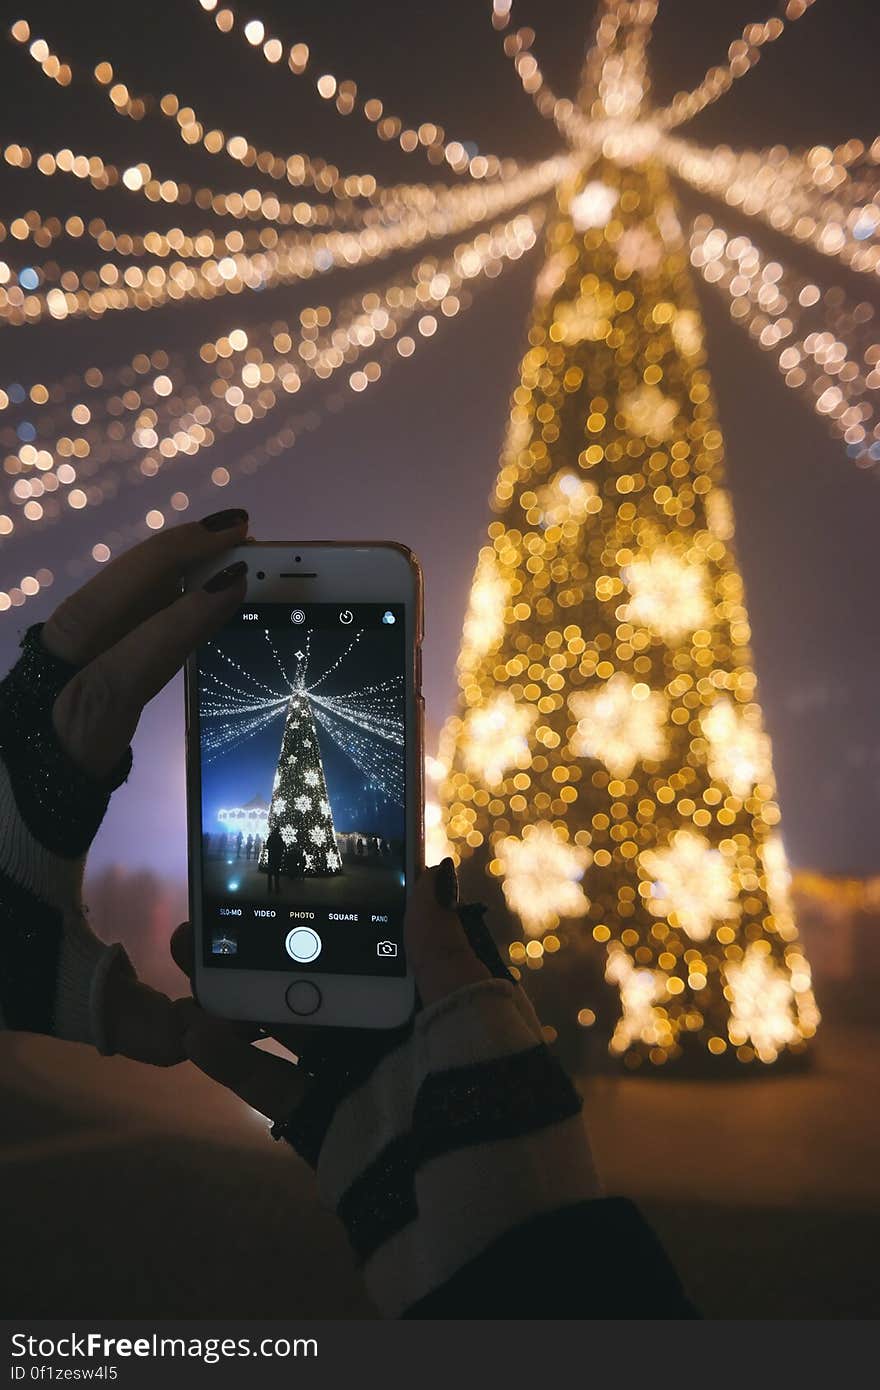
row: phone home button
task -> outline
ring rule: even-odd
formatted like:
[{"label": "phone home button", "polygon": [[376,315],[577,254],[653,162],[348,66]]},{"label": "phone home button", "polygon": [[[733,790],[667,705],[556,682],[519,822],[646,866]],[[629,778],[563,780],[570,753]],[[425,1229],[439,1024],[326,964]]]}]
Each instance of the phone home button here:
[{"label": "phone home button", "polygon": [[292,1012],[300,1016],[306,1016],[315,1013],[320,1007],[322,1000],[321,990],[310,980],[296,980],[288,988],[286,994],[286,1002]]}]

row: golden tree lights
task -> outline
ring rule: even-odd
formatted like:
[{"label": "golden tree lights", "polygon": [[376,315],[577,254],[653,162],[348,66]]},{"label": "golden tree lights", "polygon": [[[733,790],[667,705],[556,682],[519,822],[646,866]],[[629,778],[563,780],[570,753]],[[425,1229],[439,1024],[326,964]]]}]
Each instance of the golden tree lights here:
[{"label": "golden tree lights", "polygon": [[545,264],[494,494],[495,519],[480,557],[460,657],[461,708],[445,736],[447,834],[458,856],[484,856],[527,940],[511,945],[511,959],[532,968],[586,935],[607,950],[607,976],[620,990],[621,1015],[610,1046],[633,1066],[646,1057],[658,1065],[691,1049],[766,1062],[804,1046],[819,1021],[788,901],[767,738],[761,727],[741,582],[731,544],[731,512],[722,484],[723,445],[702,350],[702,328],[665,172],[656,160],[621,164],[600,156],[559,194],[558,214],[548,230]]}]

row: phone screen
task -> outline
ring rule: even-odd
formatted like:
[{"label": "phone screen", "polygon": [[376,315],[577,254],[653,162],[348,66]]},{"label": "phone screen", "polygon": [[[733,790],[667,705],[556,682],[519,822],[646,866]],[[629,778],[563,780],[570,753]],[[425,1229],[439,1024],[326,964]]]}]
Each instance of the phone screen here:
[{"label": "phone screen", "polygon": [[402,928],[406,896],[406,655],[405,610],[403,604],[261,604],[248,605],[198,653],[196,678],[200,752],[203,957],[204,967],[393,976],[405,974]]}]

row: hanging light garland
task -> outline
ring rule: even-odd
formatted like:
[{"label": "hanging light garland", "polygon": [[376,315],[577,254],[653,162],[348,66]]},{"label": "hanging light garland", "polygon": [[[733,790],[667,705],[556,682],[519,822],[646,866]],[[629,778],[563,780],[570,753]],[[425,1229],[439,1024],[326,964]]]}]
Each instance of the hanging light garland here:
[{"label": "hanging light garland", "polygon": [[[357,84],[349,79],[340,79],[326,70],[315,79],[315,89],[323,100],[333,102],[338,113],[344,117],[358,112],[372,127],[380,141],[395,141],[404,154],[420,152],[434,165],[447,164],[452,170],[478,180],[510,175],[516,171],[516,162],[469,151],[467,143],[448,139],[443,127],[433,122],[423,122],[417,127],[407,127],[401,118],[388,112],[383,101],[375,98],[360,101]],[[301,42],[287,48],[277,38],[267,35],[266,25],[257,17],[237,26],[250,50],[272,67],[279,65],[286,56],[288,71],[298,77],[315,67],[309,46]],[[230,6],[220,6],[218,0],[199,0],[201,10],[213,15],[217,29],[225,35],[236,31],[237,14]]]}]

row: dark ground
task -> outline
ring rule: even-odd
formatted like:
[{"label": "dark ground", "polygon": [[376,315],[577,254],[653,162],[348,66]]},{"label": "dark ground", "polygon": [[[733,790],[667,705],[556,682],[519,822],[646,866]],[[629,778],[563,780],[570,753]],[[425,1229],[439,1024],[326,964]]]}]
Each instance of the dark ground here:
[{"label": "dark ground", "polygon": [[[309,1170],[267,1136],[265,1121],[187,1065],[165,1073],[44,1039],[0,1034],[0,1106],[5,1119],[0,1149],[0,1226],[4,1232],[0,1303],[8,1317],[372,1317],[335,1218],[317,1209]],[[832,1022],[822,1029],[814,1071],[802,1076],[764,1077],[732,1083],[601,1077],[582,1082],[593,1143],[608,1189],[637,1198],[661,1234],[697,1304],[709,1318],[865,1318],[880,1314],[876,1253],[880,1239],[880,1116],[870,1097],[880,1031]]]}]

